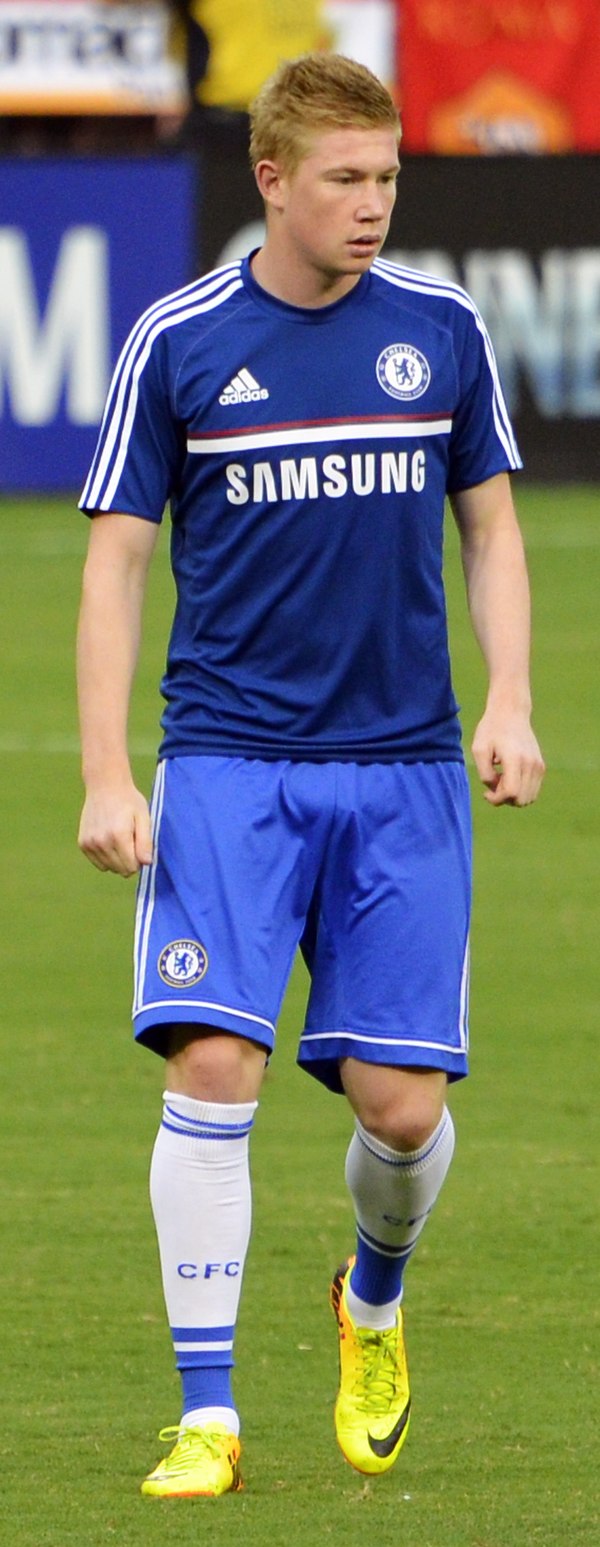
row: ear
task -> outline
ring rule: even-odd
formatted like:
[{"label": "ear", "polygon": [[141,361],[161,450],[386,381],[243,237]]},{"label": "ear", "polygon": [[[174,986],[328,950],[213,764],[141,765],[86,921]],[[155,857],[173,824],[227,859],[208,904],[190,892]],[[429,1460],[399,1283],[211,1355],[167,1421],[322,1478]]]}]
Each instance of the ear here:
[{"label": "ear", "polygon": [[282,209],[285,197],[285,191],[286,175],[279,163],[267,160],[262,160],[257,163],[255,170],[255,177],[258,189],[265,203],[276,209]]}]

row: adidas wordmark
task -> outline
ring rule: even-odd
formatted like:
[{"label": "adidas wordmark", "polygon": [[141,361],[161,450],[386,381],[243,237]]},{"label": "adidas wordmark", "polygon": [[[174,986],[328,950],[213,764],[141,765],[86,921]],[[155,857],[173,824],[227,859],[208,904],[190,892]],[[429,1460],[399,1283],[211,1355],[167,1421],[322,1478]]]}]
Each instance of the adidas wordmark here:
[{"label": "adidas wordmark", "polygon": [[218,399],[222,405],[228,405],[263,400],[269,398],[269,393],[266,388],[262,388],[246,367],[242,367],[225,388]]}]

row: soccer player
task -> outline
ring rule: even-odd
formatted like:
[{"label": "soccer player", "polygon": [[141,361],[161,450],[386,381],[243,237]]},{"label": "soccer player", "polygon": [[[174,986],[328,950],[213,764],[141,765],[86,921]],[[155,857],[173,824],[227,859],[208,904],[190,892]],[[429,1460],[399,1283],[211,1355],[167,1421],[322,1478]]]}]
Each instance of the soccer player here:
[{"label": "soccer player", "polygon": [[[544,765],[530,722],[528,581],[507,475],[521,465],[485,326],[461,288],[379,259],[395,197],[400,129],[390,95],[364,66],[322,53],[283,64],[260,92],[252,114],[251,158],[267,215],[264,247],[160,301],[140,318],[119,358],[81,507],[92,517],[79,632],[79,684],[86,793],[80,847],[98,869],[139,876],[135,949],[134,1025],[138,1040],[166,1060],[164,1109],[152,1160],[151,1187],[167,1311],[184,1394],[172,1449],[141,1486],[149,1496],[215,1495],[239,1488],[239,1423],[231,1386],[232,1348],[250,1226],[249,1137],[290,966],[300,944],[312,982],[298,1059],[307,1072],[346,1097],[355,1116],[345,1174],[356,1217],[356,1251],[335,1273],[330,1294],[339,1329],[340,1383],[334,1422],[341,1450],[359,1472],[382,1473],[392,1466],[407,1435],[410,1401],[401,1307],[404,1271],[444,1182],[455,1144],[446,1086],[467,1073],[470,824],[466,774],[449,666],[442,572],[443,503],[449,494],[460,534],[470,612],[490,686],[472,750],[489,804],[525,807],[538,794]],[[165,502],[170,501],[177,599],[164,680],[164,731],[150,811],[130,772],[125,731],[147,572]]]}]

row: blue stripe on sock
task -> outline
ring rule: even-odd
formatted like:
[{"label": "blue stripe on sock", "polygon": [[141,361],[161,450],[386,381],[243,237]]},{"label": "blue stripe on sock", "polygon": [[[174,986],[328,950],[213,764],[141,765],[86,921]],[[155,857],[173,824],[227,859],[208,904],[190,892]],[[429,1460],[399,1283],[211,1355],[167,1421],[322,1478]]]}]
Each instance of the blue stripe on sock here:
[{"label": "blue stripe on sock", "polygon": [[233,1344],[227,1349],[215,1350],[210,1348],[203,1352],[194,1349],[184,1350],[175,1350],[176,1366],[180,1372],[189,1369],[230,1368],[234,1365],[233,1352]]},{"label": "blue stripe on sock", "polygon": [[362,1226],[357,1225],[357,1233],[359,1240],[380,1254],[391,1259],[401,1259],[407,1257],[413,1249],[412,1244],[399,1249],[389,1244],[380,1242],[366,1232]]},{"label": "blue stripe on sock", "polygon": [[235,1407],[232,1393],[230,1369],[212,1367],[208,1369],[191,1368],[182,1370],[181,1375],[183,1391],[183,1414],[202,1407]]},{"label": "blue stripe on sock", "polygon": [[356,1127],[357,1137],[367,1151],[383,1163],[402,1169],[419,1168],[427,1162],[445,1136],[448,1122],[448,1114],[446,1114],[441,1127],[434,1134],[428,1147],[422,1151],[406,1152],[397,1152],[394,1157],[381,1154],[378,1149],[373,1148],[368,1142],[369,1135],[365,1130],[361,1131]]},{"label": "blue stripe on sock", "polygon": [[405,1249],[401,1254],[395,1253],[391,1256],[368,1244],[359,1234],[357,1238],[357,1251],[356,1262],[352,1270],[350,1282],[353,1292],[367,1304],[376,1306],[390,1303],[401,1295],[404,1268],[411,1254],[411,1248]]},{"label": "blue stripe on sock", "polygon": [[164,1111],[171,1117],[189,1127],[204,1130],[210,1129],[217,1136],[221,1134],[228,1136],[235,1134],[243,1136],[252,1128],[253,1117],[240,1123],[220,1123],[207,1119],[198,1119],[180,1112],[167,1103],[165,1103]]},{"label": "blue stripe on sock", "polygon": [[197,1130],[184,1126],[183,1122],[179,1125],[167,1122],[163,1116],[161,1126],[168,1130],[181,1136],[189,1137],[193,1139],[226,1142],[232,1140],[238,1140],[250,1132],[250,1128],[227,1131],[215,1131],[209,1128]]},{"label": "blue stripe on sock", "polygon": [[171,1327],[171,1335],[174,1342],[224,1342],[233,1339],[234,1331],[234,1325],[219,1327]]}]

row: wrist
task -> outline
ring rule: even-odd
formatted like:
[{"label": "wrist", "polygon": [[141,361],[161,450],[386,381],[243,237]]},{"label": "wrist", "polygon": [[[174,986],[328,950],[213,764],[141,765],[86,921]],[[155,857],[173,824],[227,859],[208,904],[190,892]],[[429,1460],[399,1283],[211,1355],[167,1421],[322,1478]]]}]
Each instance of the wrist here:
[{"label": "wrist", "polygon": [[127,755],[119,755],[115,754],[103,756],[95,755],[91,757],[82,757],[82,780],[88,795],[99,789],[104,789],[108,787],[119,788],[133,783],[130,764]]},{"label": "wrist", "polygon": [[505,685],[490,687],[486,702],[486,713],[517,715],[530,720],[532,709],[532,699],[528,685],[503,684]]}]

